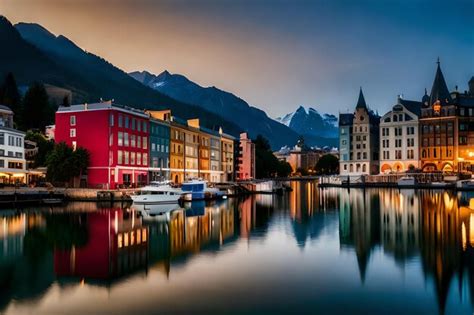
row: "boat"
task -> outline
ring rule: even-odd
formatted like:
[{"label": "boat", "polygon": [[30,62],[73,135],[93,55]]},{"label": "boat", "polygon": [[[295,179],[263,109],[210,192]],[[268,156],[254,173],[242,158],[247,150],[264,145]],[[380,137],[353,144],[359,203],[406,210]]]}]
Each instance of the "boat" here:
[{"label": "boat", "polygon": [[149,204],[172,203],[178,203],[183,196],[183,192],[181,189],[173,187],[167,184],[162,184],[158,185],[152,185],[146,186],[142,188],[135,194],[130,197],[134,203],[141,204]]},{"label": "boat", "polygon": [[431,185],[432,188],[445,188],[452,187],[453,185],[453,183],[441,182],[432,182]]},{"label": "boat", "polygon": [[217,188],[209,187],[207,186],[207,182],[203,180],[199,179],[195,179],[182,183],[181,189],[184,194],[184,200],[189,201],[198,200],[202,200],[219,199],[224,197],[225,193]]},{"label": "boat", "polygon": [[410,187],[410,188],[415,186],[416,184],[416,180],[414,177],[408,176],[404,176],[400,178],[397,183],[398,185],[398,187],[404,188]]},{"label": "boat", "polygon": [[457,181],[456,186],[457,188],[462,189],[466,189],[470,190],[474,189],[474,179],[469,179],[465,180],[461,180]]}]

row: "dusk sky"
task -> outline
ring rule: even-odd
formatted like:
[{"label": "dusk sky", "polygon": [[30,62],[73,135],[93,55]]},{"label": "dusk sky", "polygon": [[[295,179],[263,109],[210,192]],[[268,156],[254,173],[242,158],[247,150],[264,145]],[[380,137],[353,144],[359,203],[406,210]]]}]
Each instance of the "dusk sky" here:
[{"label": "dusk sky", "polygon": [[56,35],[63,34],[84,49],[101,56],[126,71],[145,70],[158,74],[164,70],[185,75],[202,86],[215,86],[234,93],[274,117],[293,111],[298,105],[311,106],[322,112],[336,113],[353,109],[357,100],[359,86],[363,87],[367,103],[382,114],[393,105],[399,93],[408,99],[421,100],[425,86],[430,90],[436,68],[436,60],[438,56],[450,91],[458,84],[460,90],[467,90],[467,82],[474,73],[474,1],[347,1],[222,1],[66,0],[0,0],[0,12],[13,22],[33,22],[41,24]]}]

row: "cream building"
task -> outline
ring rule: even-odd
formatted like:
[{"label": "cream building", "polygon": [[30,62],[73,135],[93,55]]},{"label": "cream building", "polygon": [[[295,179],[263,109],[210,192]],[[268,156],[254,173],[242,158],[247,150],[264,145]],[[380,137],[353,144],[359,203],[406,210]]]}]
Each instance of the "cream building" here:
[{"label": "cream building", "polygon": [[26,183],[26,166],[24,142],[25,133],[13,128],[13,112],[6,106],[0,104],[0,183],[5,184]]},{"label": "cream building", "polygon": [[367,107],[364,96],[361,89],[359,94],[359,98],[354,113],[352,124],[352,132],[350,136],[349,153],[349,159],[341,164],[340,175],[371,175],[379,173],[379,129],[380,117]]},{"label": "cream building", "polygon": [[418,119],[421,109],[421,102],[411,101],[405,100],[398,96],[397,102],[392,109],[381,118],[380,125],[380,173],[401,172],[405,172],[410,169],[414,169],[419,168],[419,123]]}]

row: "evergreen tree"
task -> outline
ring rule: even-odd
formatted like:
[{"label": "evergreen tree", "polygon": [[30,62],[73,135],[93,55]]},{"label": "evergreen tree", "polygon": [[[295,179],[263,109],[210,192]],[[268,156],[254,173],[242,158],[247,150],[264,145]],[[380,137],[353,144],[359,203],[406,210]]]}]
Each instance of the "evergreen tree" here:
[{"label": "evergreen tree", "polygon": [[45,126],[51,124],[51,107],[48,101],[48,96],[46,91],[44,87],[41,83],[36,82],[31,85],[26,93],[23,101],[22,120],[22,125],[25,130],[36,129],[43,130]]},{"label": "evergreen tree", "polygon": [[54,148],[48,155],[46,159],[47,175],[48,180],[54,183],[60,183],[65,184],[71,181],[75,177],[82,175],[86,172],[90,160],[89,153],[86,149],[78,148],[74,151],[72,147],[63,142],[62,142],[54,146]]},{"label": "evergreen tree", "polygon": [[68,95],[65,95],[63,98],[61,105],[61,106],[65,107],[69,107],[71,105],[69,99]]},{"label": "evergreen tree", "polygon": [[16,82],[16,80],[11,72],[6,76],[2,85],[0,89],[1,90],[0,95],[0,104],[8,106],[17,116],[20,112],[21,98]]},{"label": "evergreen tree", "polygon": [[34,156],[34,160],[33,167],[35,168],[39,167],[46,166],[46,158],[48,153],[54,149],[54,142],[46,139],[42,133],[36,132],[28,131],[25,136],[25,140],[29,140],[35,142],[38,147],[38,153]]},{"label": "evergreen tree", "polygon": [[339,159],[335,156],[331,154],[325,154],[320,158],[316,164],[315,169],[317,173],[317,174],[324,175],[328,175],[337,174],[339,171]]},{"label": "evergreen tree", "polygon": [[279,172],[280,167],[280,163],[274,155],[272,151],[268,140],[259,134],[254,141],[255,145],[256,173],[256,178],[264,178],[275,177]]}]

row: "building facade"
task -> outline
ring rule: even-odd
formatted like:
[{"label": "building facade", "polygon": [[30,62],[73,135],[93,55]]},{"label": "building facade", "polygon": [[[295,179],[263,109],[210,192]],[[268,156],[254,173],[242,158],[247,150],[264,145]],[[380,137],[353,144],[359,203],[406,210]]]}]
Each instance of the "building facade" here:
[{"label": "building facade", "polygon": [[170,178],[170,127],[168,122],[150,117],[150,160],[149,177],[150,181],[158,181]]},{"label": "building facade", "polygon": [[419,168],[419,124],[418,118],[421,112],[421,102],[411,101],[405,100],[398,96],[397,102],[388,113],[383,116],[380,121],[380,173],[403,172]]},{"label": "building facade", "polygon": [[148,182],[149,154],[149,117],[144,113],[134,109],[119,106],[109,101],[99,103],[75,105],[67,107],[59,107],[56,113],[56,130],[55,135],[57,143],[64,142],[73,148],[82,147],[88,150],[90,154],[90,164],[87,174],[88,185],[92,187],[114,189],[120,187],[126,187],[142,185]]},{"label": "building facade", "polygon": [[[344,160],[341,164],[340,175],[367,175],[378,174],[379,170],[379,131],[380,117],[367,107],[363,93],[361,88],[359,95],[358,101],[355,109],[352,121],[352,132],[350,136],[350,143],[344,145],[347,153],[347,148],[349,148],[348,161]],[[345,122],[344,131],[351,124]],[[346,133],[342,139],[347,140]],[[349,118],[343,117],[345,121]]]},{"label": "building facade", "polygon": [[421,111],[420,126],[421,136],[420,151],[421,167],[423,171],[428,172],[436,171],[449,172],[474,172],[474,96],[472,92],[472,78],[469,84],[470,90],[463,93],[455,92],[450,94],[438,61],[435,77],[430,95],[425,95],[422,101],[423,105]]},{"label": "building facade", "polygon": [[238,165],[237,180],[247,180],[255,178],[255,145],[249,138],[247,133],[241,133],[239,141],[239,154]]},{"label": "building facade", "polygon": [[0,104],[0,184],[9,184],[26,183],[26,166],[24,142],[25,133],[13,128],[13,111],[8,107]]},{"label": "building facade", "polygon": [[352,132],[353,128],[352,127],[354,115],[351,113],[341,113],[339,116],[339,154],[340,152],[339,161],[339,167],[341,174],[346,173],[350,169],[351,159],[351,149],[352,145],[351,141],[352,137]]}]

